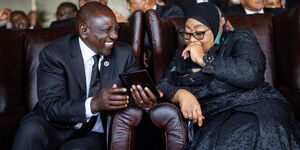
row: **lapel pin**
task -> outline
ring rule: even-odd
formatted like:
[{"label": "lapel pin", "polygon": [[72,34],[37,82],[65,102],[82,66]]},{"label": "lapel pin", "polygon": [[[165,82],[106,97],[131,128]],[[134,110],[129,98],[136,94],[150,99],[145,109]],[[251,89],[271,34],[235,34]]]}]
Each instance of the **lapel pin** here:
[{"label": "lapel pin", "polygon": [[105,61],[104,64],[104,66],[107,66],[105,67],[109,66],[109,62],[107,61]]}]

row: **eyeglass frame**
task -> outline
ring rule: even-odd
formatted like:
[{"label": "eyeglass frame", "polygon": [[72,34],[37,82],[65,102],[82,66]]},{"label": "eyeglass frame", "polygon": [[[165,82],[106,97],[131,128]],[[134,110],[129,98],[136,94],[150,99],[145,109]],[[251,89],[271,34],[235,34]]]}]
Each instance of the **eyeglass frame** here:
[{"label": "eyeglass frame", "polygon": [[[205,30],[207,31],[202,31],[194,32],[190,33],[192,32],[188,32],[182,31],[178,33],[185,39],[183,40],[190,40],[192,36],[196,39],[199,40],[203,40],[204,38],[205,33],[210,30]],[[196,34],[200,34],[199,33],[203,36],[201,38],[197,38]],[[183,36],[188,35],[189,35],[189,38],[186,38]]]}]

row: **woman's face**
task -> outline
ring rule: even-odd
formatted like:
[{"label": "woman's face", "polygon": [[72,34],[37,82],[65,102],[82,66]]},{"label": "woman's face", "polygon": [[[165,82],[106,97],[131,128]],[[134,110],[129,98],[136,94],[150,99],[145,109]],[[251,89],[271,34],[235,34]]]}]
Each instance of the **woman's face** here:
[{"label": "woman's face", "polygon": [[213,45],[214,40],[214,36],[211,30],[206,26],[200,22],[192,18],[188,18],[185,25],[185,32],[188,33],[193,34],[192,36],[188,36],[184,37],[185,41],[188,44],[186,45],[195,44],[199,44],[203,46],[203,49],[205,53],[207,53]]}]

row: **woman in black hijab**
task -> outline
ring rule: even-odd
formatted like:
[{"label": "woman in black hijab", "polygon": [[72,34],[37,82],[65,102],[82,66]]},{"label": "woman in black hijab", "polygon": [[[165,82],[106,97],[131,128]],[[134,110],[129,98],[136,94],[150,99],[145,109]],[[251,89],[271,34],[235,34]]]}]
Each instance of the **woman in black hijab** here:
[{"label": "woman in black hijab", "polygon": [[217,7],[210,3],[200,3],[191,8],[187,16],[187,20],[185,26],[185,30],[182,34],[187,45],[184,49],[178,50],[165,77],[161,81],[157,88],[164,92],[166,98],[179,105],[184,118],[188,119],[194,123],[190,134],[190,142],[184,149],[199,150],[266,149],[279,150],[300,149],[300,128],[299,124],[295,119],[290,104],[279,92],[264,81],[264,73],[266,68],[265,57],[255,37],[251,31],[245,30],[224,31],[223,28],[225,21]]}]

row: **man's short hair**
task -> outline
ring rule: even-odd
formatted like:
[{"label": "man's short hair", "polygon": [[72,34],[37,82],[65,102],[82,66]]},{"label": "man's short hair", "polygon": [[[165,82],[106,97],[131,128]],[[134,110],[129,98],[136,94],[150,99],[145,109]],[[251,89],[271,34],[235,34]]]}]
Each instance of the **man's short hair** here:
[{"label": "man's short hair", "polygon": [[89,20],[90,20],[95,17],[96,17],[97,14],[95,14],[97,10],[100,10],[104,12],[108,11],[112,13],[113,14],[112,10],[109,7],[98,2],[91,2],[86,4],[80,8],[77,14],[76,21],[76,26],[78,30],[78,28],[80,23],[83,23],[81,22],[88,24]]}]

